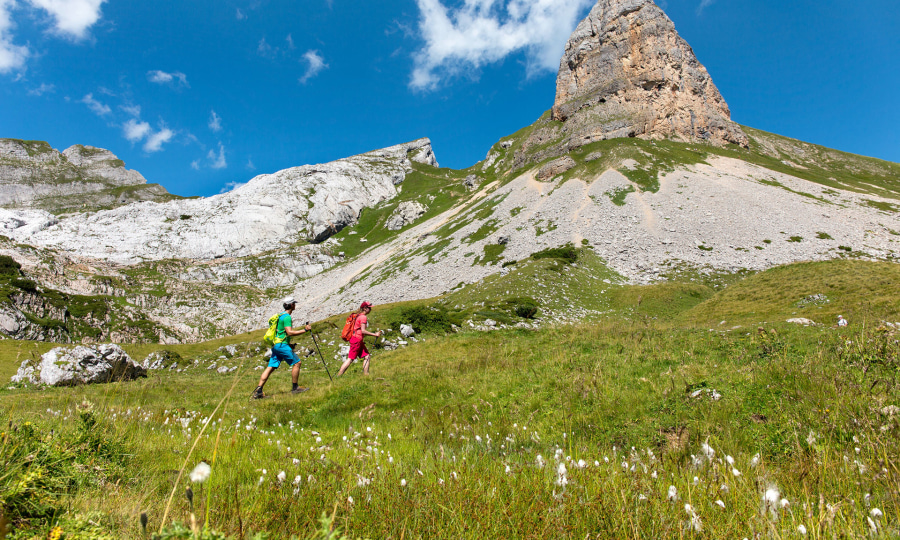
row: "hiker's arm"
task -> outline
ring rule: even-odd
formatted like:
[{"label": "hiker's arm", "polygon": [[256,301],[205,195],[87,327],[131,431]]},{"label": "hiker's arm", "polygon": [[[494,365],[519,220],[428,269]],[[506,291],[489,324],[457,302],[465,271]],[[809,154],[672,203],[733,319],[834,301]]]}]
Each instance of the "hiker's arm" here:
[{"label": "hiker's arm", "polygon": [[366,335],[375,337],[379,337],[383,334],[380,332],[374,333],[367,331],[367,322],[366,324],[362,324],[361,323],[360,328],[362,335]]},{"label": "hiker's arm", "polygon": [[306,325],[305,327],[299,330],[295,330],[291,327],[285,327],[285,333],[289,336],[297,336],[312,330],[310,325]]}]

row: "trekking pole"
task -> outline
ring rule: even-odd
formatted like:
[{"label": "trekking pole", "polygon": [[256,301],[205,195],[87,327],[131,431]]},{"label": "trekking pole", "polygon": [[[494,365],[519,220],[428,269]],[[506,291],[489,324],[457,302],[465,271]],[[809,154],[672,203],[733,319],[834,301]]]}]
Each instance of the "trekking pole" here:
[{"label": "trekking pole", "polygon": [[333,384],[333,379],[328,369],[327,364],[324,359],[318,345],[315,334],[311,333],[312,338],[314,342],[316,349],[322,361],[330,380]]}]

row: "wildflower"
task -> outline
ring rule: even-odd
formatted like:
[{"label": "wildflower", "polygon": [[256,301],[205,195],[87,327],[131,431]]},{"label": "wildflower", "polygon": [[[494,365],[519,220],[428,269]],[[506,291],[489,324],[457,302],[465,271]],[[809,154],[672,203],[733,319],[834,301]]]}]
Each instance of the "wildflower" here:
[{"label": "wildflower", "polygon": [[401,487],[405,487],[407,485],[407,481],[405,479],[401,479],[400,483]]},{"label": "wildflower", "polygon": [[322,442],[322,438],[320,437],[316,437],[316,443],[320,443]]},{"label": "wildflower", "polygon": [[754,468],[758,466],[760,461],[760,454],[758,453],[753,456],[749,463],[750,468]]},{"label": "wildflower", "polygon": [[392,456],[389,456],[388,460],[391,465],[394,461]]},{"label": "wildflower", "polygon": [[785,498],[782,498],[779,503],[781,508],[784,509],[790,506],[790,505],[789,501]]},{"label": "wildflower", "polygon": [[476,435],[475,438],[476,442],[482,442],[482,438],[478,435]]},{"label": "wildflower", "polygon": [[690,518],[691,527],[697,532],[702,532],[702,523],[699,517],[696,513],[693,508],[690,504],[685,504],[685,511],[689,514]]},{"label": "wildflower", "polygon": [[443,478],[439,478],[438,481],[439,485],[443,485],[445,482]]},{"label": "wildflower", "polygon": [[883,516],[883,512],[879,509],[878,508],[874,508],[870,511],[870,515],[874,518],[879,518]]},{"label": "wildflower", "polygon": [[372,432],[372,428],[370,427],[368,427],[366,428],[367,432]]},{"label": "wildflower", "polygon": [[258,481],[258,486],[262,485],[265,479],[264,476],[260,476],[259,480]]},{"label": "wildflower", "polygon": [[648,498],[643,494],[639,494],[638,500],[642,501],[646,501]]},{"label": "wildflower", "polygon": [[725,503],[721,500],[716,500],[715,503],[717,505],[723,509],[725,509]]},{"label": "wildflower", "polygon": [[292,461],[293,465],[298,465],[300,464],[300,460],[294,457]]},{"label": "wildflower", "polygon": [[706,458],[711,461],[715,457],[715,452],[712,447],[708,443],[708,438],[707,441],[702,444],[701,449]]},{"label": "wildflower", "polygon": [[582,469],[586,467],[587,465],[587,464],[583,459],[579,459],[576,465],[579,469]]},{"label": "wildflower", "polygon": [[804,536],[807,534],[807,530],[805,526],[801,524],[801,525],[798,526],[797,530],[800,534]]},{"label": "wildflower", "polygon": [[871,531],[873,533],[877,532],[877,526],[875,522],[873,521],[871,517],[867,517],[867,521]]},{"label": "wildflower", "polygon": [[594,462],[594,466],[597,467],[599,467],[599,461],[595,460]]},{"label": "wildflower", "polygon": [[696,486],[699,484],[699,479],[696,475],[693,479],[693,485]]},{"label": "wildflower", "polygon": [[560,463],[557,470],[557,477],[556,484],[561,487],[565,487],[568,483],[567,478],[567,470],[564,464]]},{"label": "wildflower", "polygon": [[729,455],[726,455],[725,460],[728,464],[733,466],[735,461],[733,457]]},{"label": "wildflower", "polygon": [[509,465],[507,464],[506,463],[505,470],[506,474],[511,474],[511,469]]},{"label": "wildflower", "polygon": [[609,458],[606,456],[604,456],[604,461],[605,463],[609,463]]},{"label": "wildflower", "polygon": [[352,496],[348,496],[348,503],[352,505],[354,502]]},{"label": "wildflower", "polygon": [[732,468],[732,472],[733,476],[737,477],[741,476],[741,472],[735,468]]},{"label": "wildflower", "polygon": [[729,491],[729,486],[726,484],[722,484],[719,489],[724,493],[728,493]]},{"label": "wildflower", "polygon": [[209,477],[211,472],[211,466],[204,462],[202,460],[192,471],[190,474],[190,478],[191,482],[198,483],[202,483],[206,481]]},{"label": "wildflower", "polygon": [[775,517],[775,511],[778,506],[780,498],[780,494],[777,488],[772,485],[765,490],[763,497],[763,510],[769,510],[773,518]]},{"label": "wildflower", "polygon": [[543,468],[545,463],[544,459],[543,458],[539,453],[536,458],[536,464],[539,468]]},{"label": "wildflower", "polygon": [[657,471],[654,470],[651,474],[651,478],[656,479],[658,478],[658,474]]},{"label": "wildflower", "polygon": [[671,501],[676,501],[678,497],[676,488],[674,485],[670,485],[668,489],[667,499]]},{"label": "wildflower", "polygon": [[302,480],[300,475],[296,475],[292,483],[293,485],[298,486],[301,482]]}]

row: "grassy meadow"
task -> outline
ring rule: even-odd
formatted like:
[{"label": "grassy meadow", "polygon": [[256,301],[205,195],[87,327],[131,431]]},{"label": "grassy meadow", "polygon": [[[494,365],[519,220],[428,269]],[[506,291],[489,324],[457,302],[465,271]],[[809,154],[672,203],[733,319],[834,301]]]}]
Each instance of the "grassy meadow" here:
[{"label": "grassy meadow", "polygon": [[[896,331],[882,322],[900,321],[900,273],[896,264],[846,260],[792,265],[740,278],[628,287],[606,274],[602,295],[576,294],[592,261],[586,257],[573,266],[542,259],[517,263],[504,282],[486,280],[429,302],[375,307],[370,325],[392,328],[412,306],[443,313],[455,324],[496,314],[502,307],[485,301],[523,293],[518,283],[558,280],[573,303],[595,313],[591,321],[573,325],[552,325],[549,313],[560,308],[542,300],[540,329],[510,327],[489,332],[423,333],[398,351],[374,349],[372,375],[364,378],[358,365],[332,384],[317,356],[306,358],[300,379],[311,391],[292,395],[286,367],[276,371],[266,387],[272,398],[248,401],[263,362],[256,332],[206,343],[165,347],[181,355],[180,370],[155,371],[139,381],[70,388],[33,389],[6,384],[0,390],[0,502],[9,538],[505,538],[891,538],[900,534],[900,387],[900,348]],[[51,344],[0,341],[0,377],[7,381],[23,358],[45,352]],[[337,318],[315,325],[332,375],[337,371]],[[126,349],[138,360],[162,345],[128,345]],[[784,323],[788,317],[806,317],[825,324],[807,327]],[[213,361],[238,367],[226,375],[205,368]],[[830,327],[839,312],[851,321],[847,328]],[[203,460],[211,466],[208,478],[194,468]]]}]

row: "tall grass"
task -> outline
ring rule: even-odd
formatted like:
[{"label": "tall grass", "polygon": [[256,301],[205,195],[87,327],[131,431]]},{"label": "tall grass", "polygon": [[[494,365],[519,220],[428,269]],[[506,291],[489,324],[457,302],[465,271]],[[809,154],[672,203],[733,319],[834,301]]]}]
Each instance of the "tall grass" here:
[{"label": "tall grass", "polygon": [[[370,379],[352,371],[332,385],[319,371],[305,372],[314,389],[298,397],[285,392],[286,376],[277,372],[270,383],[275,397],[257,403],[233,397],[224,416],[212,415],[232,379],[207,373],[156,373],[145,381],[83,388],[2,391],[0,409],[14,431],[30,421],[36,440],[64,440],[83,400],[91,401],[99,433],[127,449],[118,481],[75,484],[56,490],[55,511],[36,521],[15,521],[18,538],[46,534],[53,525],[70,526],[60,516],[103,516],[97,523],[113,537],[142,538],[138,515],[146,511],[152,531],[172,523],[161,523],[168,494],[182,492],[189,482],[177,478],[192,445],[197,444],[187,468],[217,455],[209,481],[193,485],[195,514],[209,513],[210,528],[237,539],[268,531],[273,538],[322,536],[321,513],[335,514],[332,526],[352,537],[592,537],[799,537],[801,525],[810,537],[893,535],[898,528],[898,429],[896,371],[896,335],[860,325],[850,331],[768,325],[761,331],[734,333],[679,328],[647,320],[431,338],[421,345],[377,356]],[[1,496],[6,510],[10,487],[33,470],[20,454],[7,460],[12,475]],[[190,523],[190,508],[185,497],[175,496],[167,522]],[[256,373],[242,374],[238,388],[253,389]],[[779,491],[775,508],[763,499],[770,488]]]}]

